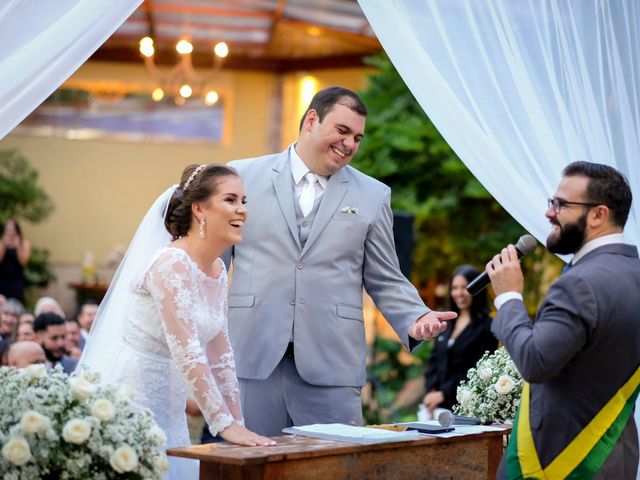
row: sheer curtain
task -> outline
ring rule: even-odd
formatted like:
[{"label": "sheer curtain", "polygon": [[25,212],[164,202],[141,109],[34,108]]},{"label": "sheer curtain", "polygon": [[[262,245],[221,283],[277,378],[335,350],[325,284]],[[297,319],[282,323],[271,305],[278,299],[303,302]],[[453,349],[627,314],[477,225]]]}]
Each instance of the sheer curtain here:
[{"label": "sheer curtain", "polygon": [[547,199],[555,190],[563,167],[574,160],[587,160],[615,166],[627,176],[636,199],[625,230],[626,240],[640,247],[640,34],[640,4],[633,0],[364,0],[358,1],[389,56],[415,97],[460,158],[503,207],[526,229],[543,242],[550,229],[544,215]]},{"label": "sheer curtain", "polygon": [[57,88],[109,37],[140,4],[141,0],[3,0],[0,4],[0,140],[4,137]]},{"label": "sheer curtain", "polygon": [[[554,192],[563,166],[577,159],[613,165],[627,176],[635,199],[625,231],[626,240],[640,248],[640,5],[634,0],[359,0],[360,5],[389,56],[413,94],[444,137],[471,171],[505,209],[525,228],[543,242],[550,229],[545,217],[545,198]],[[635,413],[636,423],[640,425],[640,403],[638,399]]]}]

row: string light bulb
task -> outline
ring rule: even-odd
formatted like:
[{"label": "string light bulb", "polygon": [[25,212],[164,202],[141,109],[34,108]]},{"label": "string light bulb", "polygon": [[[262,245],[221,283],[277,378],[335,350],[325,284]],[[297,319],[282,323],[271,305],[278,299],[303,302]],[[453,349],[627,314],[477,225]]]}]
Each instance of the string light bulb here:
[{"label": "string light bulb", "polygon": [[152,38],[148,36],[144,36],[139,42],[139,50],[142,55],[146,57],[152,57],[155,51],[154,46],[154,42]]},{"label": "string light bulb", "polygon": [[164,92],[162,88],[158,87],[156,87],[152,92],[152,97],[153,101],[157,102],[161,101],[164,97]]},{"label": "string light bulb", "polygon": [[218,94],[215,90],[211,90],[206,93],[205,98],[205,103],[207,106],[211,106],[215,104],[219,99],[219,95]]},{"label": "string light bulb", "polygon": [[229,49],[228,45],[224,42],[218,42],[214,47],[214,52],[218,57],[223,58],[227,57],[229,53]]},{"label": "string light bulb", "polygon": [[179,92],[179,94],[184,98],[190,98],[193,92],[192,87],[187,84],[185,84],[180,87]]},{"label": "string light bulb", "polygon": [[193,46],[188,40],[184,39],[181,39],[176,45],[176,50],[179,54],[183,55],[187,54],[191,54],[193,50]]}]

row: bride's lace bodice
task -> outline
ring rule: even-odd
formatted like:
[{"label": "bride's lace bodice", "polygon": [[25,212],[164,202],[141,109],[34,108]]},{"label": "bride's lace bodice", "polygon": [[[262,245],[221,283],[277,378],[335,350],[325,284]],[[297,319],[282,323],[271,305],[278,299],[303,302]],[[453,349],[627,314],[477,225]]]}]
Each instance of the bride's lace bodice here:
[{"label": "bride's lace bodice", "polygon": [[[147,395],[148,401],[162,409],[162,400],[168,404],[182,401],[182,413],[186,394],[196,400],[213,434],[220,431],[234,421],[242,423],[238,386],[233,355],[227,333],[227,279],[224,264],[218,278],[208,277],[182,249],[167,247],[158,251],[148,270],[142,275],[133,287],[132,303],[128,310],[122,339],[129,349],[141,356],[137,363],[147,364],[128,367],[141,368],[146,373],[143,382],[152,393]],[[172,376],[183,378],[182,385],[176,386]],[[145,389],[144,385],[130,385],[135,389]],[[160,366],[166,360],[164,376]]]}]

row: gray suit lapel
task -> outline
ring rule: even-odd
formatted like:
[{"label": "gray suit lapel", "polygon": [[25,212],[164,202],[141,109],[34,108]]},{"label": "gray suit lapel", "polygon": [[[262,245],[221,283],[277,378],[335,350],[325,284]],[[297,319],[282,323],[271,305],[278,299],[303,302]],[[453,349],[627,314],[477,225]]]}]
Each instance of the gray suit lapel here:
[{"label": "gray suit lapel", "polygon": [[300,249],[301,247],[296,221],[294,202],[294,194],[292,188],[292,177],[289,160],[289,149],[283,152],[273,168],[275,174],[272,179],[272,181],[275,191],[282,213],[294,240]]},{"label": "gray suit lapel", "polygon": [[321,204],[310,231],[309,236],[303,249],[302,256],[311,247],[334,214],[340,203],[347,191],[348,181],[344,167],[334,174],[330,178],[325,191],[321,199]]}]

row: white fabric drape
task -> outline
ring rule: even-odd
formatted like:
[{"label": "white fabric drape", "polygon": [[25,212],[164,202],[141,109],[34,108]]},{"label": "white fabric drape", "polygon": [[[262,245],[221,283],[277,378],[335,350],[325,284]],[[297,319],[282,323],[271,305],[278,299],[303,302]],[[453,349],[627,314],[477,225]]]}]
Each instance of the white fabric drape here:
[{"label": "white fabric drape", "polygon": [[[627,176],[635,199],[625,230],[626,241],[640,246],[640,4],[632,0],[358,0],[366,17],[401,76],[432,121],[464,163],[502,206],[526,229],[543,242],[550,230],[544,214],[546,208],[545,197],[553,194],[563,167],[574,160],[586,160],[614,166]],[[635,414],[636,423],[640,425],[640,403],[638,399]]]},{"label": "white fabric drape", "polygon": [[524,228],[544,242],[550,227],[544,216],[546,200],[555,190],[563,167],[575,159],[609,164],[623,172],[629,180],[635,199],[625,233],[626,240],[640,247],[640,28],[640,4],[633,0],[359,0],[361,7],[384,48],[415,97],[447,141],[471,171],[496,199]]},{"label": "white fabric drape", "polygon": [[143,0],[3,0],[0,4],[0,140],[4,137],[57,88],[107,39],[140,4]]}]

